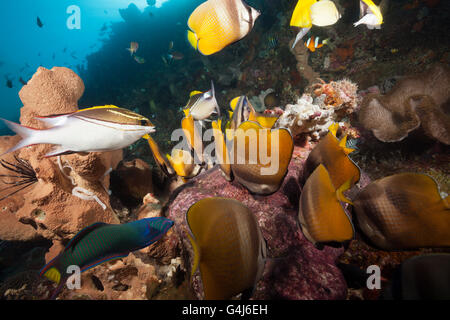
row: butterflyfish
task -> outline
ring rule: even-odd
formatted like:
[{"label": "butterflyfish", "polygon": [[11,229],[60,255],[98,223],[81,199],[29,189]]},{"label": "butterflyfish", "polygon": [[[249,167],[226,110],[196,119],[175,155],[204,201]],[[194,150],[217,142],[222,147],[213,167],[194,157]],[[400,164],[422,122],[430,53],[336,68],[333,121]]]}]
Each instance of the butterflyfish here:
[{"label": "butterflyfish", "polygon": [[183,131],[185,137],[189,146],[194,152],[196,154],[197,158],[200,162],[204,162],[203,151],[203,143],[201,135],[201,131],[198,124],[194,120],[193,116],[188,114],[188,109],[184,109],[185,117],[181,121],[181,127]]},{"label": "butterflyfish", "polygon": [[9,128],[23,138],[19,143],[2,154],[4,154],[15,151],[27,146],[38,144],[52,144],[58,146],[44,156],[49,157],[67,153],[82,152],[96,152],[117,150],[127,147],[145,135],[155,131],[154,125],[145,117],[129,110],[110,105],[84,109],[71,113],[59,115],[54,115],[36,118],[51,127],[47,129],[37,129],[31,128],[3,119],[2,119]]},{"label": "butterflyfish", "polygon": [[221,128],[222,126],[222,119],[217,120],[212,122],[213,133],[215,146],[215,151],[216,161],[219,165],[223,174],[228,181],[232,180],[231,166],[227,147],[223,132]]},{"label": "butterflyfish", "polygon": [[281,185],[288,170],[288,166],[291,159],[294,145],[292,136],[289,130],[284,128],[271,129],[263,128],[258,122],[252,121],[245,121],[239,125],[238,129],[234,133],[231,145],[232,150],[228,150],[230,155],[232,172],[235,179],[253,193],[266,195],[276,192]]},{"label": "butterflyfish", "polygon": [[398,173],[372,182],[356,195],[354,202],[354,211],[359,227],[372,243],[384,250],[398,250],[428,247],[450,247],[450,196],[441,197],[438,186],[434,179],[425,174],[411,173]]},{"label": "butterflyfish", "polygon": [[220,116],[220,109],[216,99],[215,94],[214,85],[211,80],[211,89],[206,92],[195,91],[191,92],[188,102],[184,108],[189,110],[189,114],[196,120],[204,120],[208,118],[215,113]]},{"label": "butterflyfish", "polygon": [[252,29],[256,20],[259,16],[260,12],[254,8],[249,6],[243,0],[209,0],[202,3],[193,11],[188,20],[188,25],[189,29],[187,35],[188,40],[192,47],[204,55],[210,55],[220,51],[227,46],[245,37]]},{"label": "butterflyfish", "polygon": [[226,131],[226,136],[227,140],[231,140],[234,132],[240,125],[242,123],[246,121],[256,121],[256,116],[257,118],[256,112],[249,100],[246,96],[238,96],[230,101],[230,106],[232,110],[230,114],[231,118],[230,123]]},{"label": "butterflyfish", "polygon": [[125,48],[130,52],[130,56],[131,55],[135,54],[139,47],[139,46],[138,42],[130,42],[130,48]]},{"label": "butterflyfish", "polygon": [[361,24],[366,24],[368,29],[380,29],[383,22],[383,18],[382,13],[379,6],[375,5],[372,0],[360,0],[360,20],[353,24],[355,27]]},{"label": "butterflyfish", "polygon": [[201,170],[201,166],[195,163],[191,153],[185,150],[179,149],[172,149],[172,155],[167,154],[167,158],[177,175],[183,178],[188,179],[196,176]]},{"label": "butterflyfish", "polygon": [[100,264],[110,260],[126,257],[131,252],[146,247],[162,238],[175,223],[171,220],[162,217],[153,217],[139,220],[123,224],[117,224],[95,223],[83,229],[72,238],[62,252],[41,269],[39,274],[58,284],[58,288],[55,291],[52,298],[55,298],[73,272],[68,269],[71,266],[78,266],[83,272]]},{"label": "butterflyfish", "polygon": [[187,233],[194,250],[193,264],[191,270],[191,279],[198,267],[202,281],[205,299],[230,299],[240,293],[250,293],[263,274],[266,258],[266,243],[254,214],[242,203],[233,199],[214,197],[200,200],[191,206],[186,214],[186,220],[192,235]]},{"label": "butterflyfish", "polygon": [[347,137],[345,136],[339,141],[336,137],[336,135],[339,125],[336,123],[330,126],[328,134],[320,139],[320,140],[309,155],[304,165],[302,177],[302,183],[305,183],[309,176],[316,168],[319,164],[323,164],[327,170],[334,186],[339,187],[347,181],[350,180],[352,186],[360,180],[360,168],[347,156],[355,149],[347,148],[346,145]]},{"label": "butterflyfish", "polygon": [[152,152],[155,161],[162,171],[169,177],[174,175],[175,171],[168,159],[162,154],[157,143],[156,142],[149,134],[147,134],[143,136],[143,138],[148,140],[149,146]]},{"label": "butterflyfish", "polygon": [[306,238],[313,243],[324,243],[343,242],[351,240],[354,235],[354,228],[350,218],[341,203],[342,202],[352,203],[343,194],[350,186],[350,180],[336,188],[333,184],[330,176],[326,168],[320,164],[309,177],[302,190],[299,205],[299,213],[298,217],[302,231]]}]

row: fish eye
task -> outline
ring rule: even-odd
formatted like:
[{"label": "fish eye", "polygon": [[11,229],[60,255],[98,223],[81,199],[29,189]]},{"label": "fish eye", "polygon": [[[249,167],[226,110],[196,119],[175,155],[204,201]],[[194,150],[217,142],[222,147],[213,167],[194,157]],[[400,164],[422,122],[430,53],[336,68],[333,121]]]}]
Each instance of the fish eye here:
[{"label": "fish eye", "polygon": [[140,125],[143,126],[148,126],[149,125],[149,121],[145,119],[141,119],[143,120],[140,120]]}]

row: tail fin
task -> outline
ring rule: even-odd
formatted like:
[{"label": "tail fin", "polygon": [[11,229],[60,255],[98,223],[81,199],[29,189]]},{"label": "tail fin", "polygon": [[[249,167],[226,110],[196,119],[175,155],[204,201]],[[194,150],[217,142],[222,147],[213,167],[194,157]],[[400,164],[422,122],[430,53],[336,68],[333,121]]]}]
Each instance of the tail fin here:
[{"label": "tail fin", "polygon": [[3,155],[8,153],[13,152],[22,148],[36,143],[36,133],[40,130],[26,127],[8,120],[0,118],[6,125],[7,127],[23,138],[18,144],[6,151],[2,154],[0,156],[4,156]]},{"label": "tail fin", "polygon": [[197,50],[198,46],[198,39],[197,35],[193,32],[189,30],[187,32],[187,37],[188,41],[191,45],[193,48]]}]

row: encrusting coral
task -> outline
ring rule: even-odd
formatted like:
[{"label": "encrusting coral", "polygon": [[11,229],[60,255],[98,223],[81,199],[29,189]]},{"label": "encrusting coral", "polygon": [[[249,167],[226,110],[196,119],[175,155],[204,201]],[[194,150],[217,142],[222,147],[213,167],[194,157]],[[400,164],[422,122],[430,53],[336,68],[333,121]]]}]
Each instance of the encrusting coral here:
[{"label": "encrusting coral", "polygon": [[416,129],[421,125],[426,134],[446,144],[450,144],[450,119],[448,107],[450,96],[450,67],[440,64],[435,64],[428,70],[420,74],[408,76],[399,81],[387,95],[375,94],[369,94],[363,100],[359,114],[359,120],[365,128],[371,130],[377,139],[384,142],[393,142],[402,140],[412,131]]},{"label": "encrusting coral", "polygon": [[[32,227],[38,235],[54,241],[54,244],[68,239],[83,228],[95,222],[118,223],[119,221],[109,204],[109,195],[105,188],[109,187],[109,171],[115,168],[122,158],[122,150],[107,152],[92,152],[86,155],[78,154],[64,155],[59,158],[55,157],[47,158],[43,157],[53,146],[45,144],[39,144],[16,151],[13,155],[28,162],[32,169],[36,172],[37,182],[31,186],[1,201],[2,207],[7,208],[20,204],[15,211],[15,219]],[[21,124],[29,127],[41,129],[45,128],[44,124],[34,117],[74,112],[78,110],[78,100],[84,92],[84,83],[71,69],[55,67],[50,70],[40,67],[29,82],[20,90],[19,95],[24,105],[21,109]],[[2,142],[12,140],[6,136],[0,138]],[[0,215],[3,224],[6,215]],[[86,199],[99,201],[84,201],[79,198]],[[9,154],[4,159],[11,159]]]},{"label": "encrusting coral", "polygon": [[278,120],[275,126],[289,128],[293,136],[301,134],[309,135],[313,140],[317,140],[328,132],[329,126],[335,122],[339,122],[340,126],[347,126],[343,121],[346,116],[354,112],[358,105],[357,85],[347,79],[337,81],[333,81],[329,83],[322,82],[311,85],[312,94],[306,93],[294,104],[290,104],[286,105],[284,112]]}]

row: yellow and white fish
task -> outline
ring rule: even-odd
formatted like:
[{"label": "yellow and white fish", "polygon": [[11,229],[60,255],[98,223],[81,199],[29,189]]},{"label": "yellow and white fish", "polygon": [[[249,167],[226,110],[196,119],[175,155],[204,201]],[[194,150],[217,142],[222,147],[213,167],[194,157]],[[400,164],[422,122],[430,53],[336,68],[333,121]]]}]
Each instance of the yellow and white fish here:
[{"label": "yellow and white fish", "polygon": [[320,26],[329,26],[335,24],[340,19],[341,15],[333,1],[327,0],[323,0],[319,1],[315,0],[299,0],[295,8],[291,18],[290,25],[301,28],[296,37],[291,48],[293,49],[301,38],[306,35],[313,25]]},{"label": "yellow and white fish", "polygon": [[243,0],[209,0],[199,5],[192,13],[188,20],[188,26],[190,29],[187,34],[188,40],[192,47],[204,55],[210,55],[220,51],[225,47],[243,38],[250,32],[254,25],[255,21],[259,16],[260,12],[254,8],[249,6]]},{"label": "yellow and white fish", "polygon": [[130,42],[130,48],[125,48],[130,52],[130,56],[131,55],[135,54],[139,47],[139,46],[138,42]]},{"label": "yellow and white fish", "polygon": [[353,24],[356,27],[361,24],[366,24],[368,29],[380,29],[383,22],[383,18],[380,7],[383,5],[383,0],[379,7],[375,5],[372,0],[360,0],[360,20]]},{"label": "yellow and white fish", "polygon": [[193,91],[191,92],[189,101],[188,102],[184,109],[189,109],[188,115],[192,116],[194,120],[199,121],[204,120],[210,117],[213,113],[217,113],[220,117],[220,109],[216,100],[214,86],[211,80],[211,88],[208,92]]},{"label": "yellow and white fish", "polygon": [[18,144],[5,152],[4,154],[15,151],[24,147],[37,144],[52,144],[58,146],[50,152],[44,156],[49,157],[67,153],[82,152],[88,152],[109,151],[121,149],[130,145],[146,134],[154,132],[155,128],[148,118],[131,111],[111,105],[94,107],[67,114],[55,115],[43,117],[37,117],[37,119],[45,123],[51,127],[47,129],[38,129],[30,128],[1,118],[9,128],[23,138]]}]

